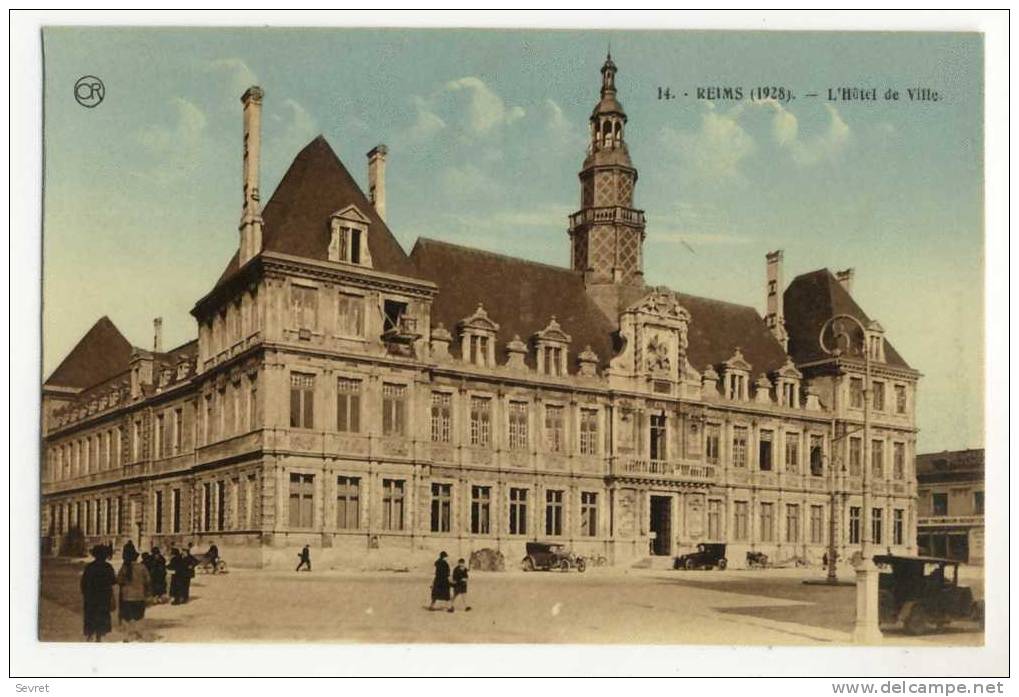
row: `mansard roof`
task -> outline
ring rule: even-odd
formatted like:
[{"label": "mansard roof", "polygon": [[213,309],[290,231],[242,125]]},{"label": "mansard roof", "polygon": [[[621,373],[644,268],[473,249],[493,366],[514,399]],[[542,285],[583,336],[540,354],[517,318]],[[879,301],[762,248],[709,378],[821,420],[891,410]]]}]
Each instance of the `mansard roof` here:
[{"label": "mansard roof", "polygon": [[[848,314],[860,320],[865,327],[871,327],[871,320],[838,280],[828,269],[822,269],[797,276],[785,291],[783,297],[786,328],[789,335],[789,352],[798,365],[828,358],[819,345],[819,334],[824,323],[830,318],[838,314]],[[886,338],[884,346],[885,360],[884,365],[912,369]]]},{"label": "mansard roof", "polygon": [[132,348],[131,344],[107,316],[103,316],[85,334],[44,383],[46,386],[85,389],[110,379],[128,369]]},{"label": "mansard roof", "polygon": [[785,364],[787,357],[781,345],[774,337],[756,310],[752,307],[679,293],[675,293],[680,303],[691,315],[688,331],[687,358],[695,369],[702,371],[709,365],[717,367],[733,357],[736,347],[740,349],[744,360],[750,364],[753,373],[768,372],[779,369]]},{"label": "mansard roof", "polygon": [[[352,205],[368,218],[368,245],[373,268],[378,271],[407,276],[415,276],[414,267],[406,253],[356,182],[324,137],[320,135],[301,150],[292,163],[263,210],[263,250],[320,260],[327,260],[330,237],[330,224],[333,214]],[[238,270],[238,257],[235,253],[216,285],[221,285]]]}]

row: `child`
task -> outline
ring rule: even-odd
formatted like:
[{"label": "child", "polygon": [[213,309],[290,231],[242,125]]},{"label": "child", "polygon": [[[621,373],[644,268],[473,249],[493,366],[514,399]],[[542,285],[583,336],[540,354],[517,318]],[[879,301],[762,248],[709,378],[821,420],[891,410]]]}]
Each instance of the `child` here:
[{"label": "child", "polygon": [[471,607],[466,605],[466,601],[468,574],[468,570],[464,559],[460,558],[452,573],[453,599],[450,605],[449,612],[454,612],[454,608],[456,599],[462,597],[465,611],[470,611]]},{"label": "child", "polygon": [[305,544],[299,555],[299,564],[296,569],[298,573],[302,568],[306,568],[307,573],[311,571],[311,565],[309,545]]}]

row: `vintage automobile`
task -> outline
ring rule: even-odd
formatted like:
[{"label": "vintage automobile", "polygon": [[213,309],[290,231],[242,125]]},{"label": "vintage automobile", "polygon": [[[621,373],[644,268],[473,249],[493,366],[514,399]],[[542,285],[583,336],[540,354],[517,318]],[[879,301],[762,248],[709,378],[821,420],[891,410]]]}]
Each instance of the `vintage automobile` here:
[{"label": "vintage automobile", "polygon": [[971,588],[958,586],[958,561],[935,557],[911,557],[891,555],[875,555],[874,562],[883,569],[879,577],[879,621],[886,626],[902,627],[909,634],[921,634],[944,627],[954,620],[973,620],[983,626],[983,601],[974,601]]},{"label": "vintage automobile", "polygon": [[763,569],[769,567],[769,559],[767,555],[761,552],[751,551],[746,552],[746,566],[751,569],[756,568]]},{"label": "vintage automobile", "polygon": [[556,569],[566,571],[576,568],[580,573],[586,570],[586,563],[584,558],[571,552],[563,544],[553,543],[526,542],[526,555],[521,562],[521,567],[524,571],[545,570]]},{"label": "vintage automobile", "polygon": [[215,567],[213,569],[213,563],[207,552],[194,557],[196,573],[227,573],[227,562],[221,557],[216,558]]},{"label": "vintage automobile", "polygon": [[715,569],[724,570],[727,564],[725,543],[699,543],[696,552],[680,555],[673,560],[673,568],[690,570],[697,569]]}]

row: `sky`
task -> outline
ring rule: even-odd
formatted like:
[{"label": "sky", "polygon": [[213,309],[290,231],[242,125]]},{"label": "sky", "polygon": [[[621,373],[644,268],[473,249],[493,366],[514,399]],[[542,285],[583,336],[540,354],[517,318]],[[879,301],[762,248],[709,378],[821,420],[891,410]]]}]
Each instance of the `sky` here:
[{"label": "sky", "polygon": [[[418,237],[436,238],[565,266],[570,262],[566,217],[577,209],[588,116],[598,99],[599,71],[609,45],[618,68],[617,87],[629,119],[625,138],[639,175],[634,205],[646,211],[645,276],[649,283],[765,309],[765,253],[783,248],[786,281],[817,268],[856,269],[854,296],[907,361],[922,374],[918,398],[919,452],[983,446],[983,45],[979,34],[287,29],[45,28],[44,32],[43,370],[47,376],[98,318],[107,314],[135,346],[151,346],[153,317],[164,317],[164,346],[175,346],[197,335],[190,309],[212,286],[236,248],[241,202],[241,93],[253,83],[265,89],[261,188],[265,202],[298,150],[322,133],[365,189],[368,150],[387,143],[387,223],[408,252]],[[696,89],[714,87],[788,87],[796,97],[789,102],[696,99]],[[106,91],[102,104],[87,110],[74,101],[73,86],[81,75],[100,76]],[[876,88],[877,101],[828,101],[828,87]],[[939,101],[909,101],[908,88],[933,88]],[[898,101],[883,99],[889,88],[901,93]],[[659,99],[659,88],[669,88],[675,99]]]}]

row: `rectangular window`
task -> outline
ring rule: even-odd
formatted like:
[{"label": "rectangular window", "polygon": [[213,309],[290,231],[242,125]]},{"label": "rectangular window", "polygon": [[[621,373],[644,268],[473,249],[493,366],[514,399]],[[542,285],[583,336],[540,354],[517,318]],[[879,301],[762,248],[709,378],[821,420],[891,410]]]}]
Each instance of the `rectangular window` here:
[{"label": "rectangular window", "polygon": [[885,405],[885,383],[876,381],[872,382],[873,396],[873,408],[877,411],[884,411]]},{"label": "rectangular window", "polygon": [[786,470],[791,473],[798,473],[800,468],[799,455],[799,442],[800,437],[798,433],[790,432],[785,434],[785,462]]},{"label": "rectangular window", "polygon": [[163,495],[163,491],[157,491],[153,493],[155,498],[154,513],[155,532],[160,535],[163,531],[164,509]]},{"label": "rectangular window", "polygon": [[175,454],[182,452],[183,446],[183,408],[175,408],[173,414],[173,440],[172,453]]},{"label": "rectangular window", "polygon": [[893,509],[893,545],[902,545],[904,541],[904,509]]},{"label": "rectangular window", "polygon": [[132,451],[133,461],[137,461],[141,458],[142,450],[142,423],[139,419],[134,422],[133,428]]},{"label": "rectangular window", "polygon": [[470,444],[474,446],[487,447],[491,445],[491,398],[473,396],[470,400]]},{"label": "rectangular window", "polygon": [[895,385],[894,390],[895,394],[896,414],[905,414],[907,409],[907,397],[906,386],[902,385]]},{"label": "rectangular window", "polygon": [[823,476],[823,437],[819,435],[810,435],[810,464],[812,476]]},{"label": "rectangular window", "polygon": [[663,414],[652,414],[650,420],[650,450],[649,454],[651,460],[667,460],[667,417]]},{"label": "rectangular window", "polygon": [[313,528],[314,479],[314,475],[309,474],[291,473],[289,477],[289,526],[294,529],[307,528]]},{"label": "rectangular window", "polygon": [[597,494],[593,492],[581,492],[581,506],[580,535],[583,537],[593,537],[597,536],[598,530],[597,500]]},{"label": "rectangular window", "polygon": [[770,471],[772,468],[772,444],[773,432],[769,430],[761,430],[759,433],[759,468],[763,471]]},{"label": "rectangular window", "polygon": [[786,504],[786,543],[798,543],[800,540],[800,508],[798,504]]},{"label": "rectangular window", "polygon": [[221,531],[226,529],[226,514],[227,510],[226,491],[226,483],[222,480],[216,482],[217,505],[217,530]]},{"label": "rectangular window", "polygon": [[[114,506],[115,499],[110,498],[106,500],[106,521],[105,526],[107,534],[113,534],[115,529],[114,520]],[[63,525],[61,520],[61,532],[63,532],[62,525]],[[179,532],[179,530],[174,530],[174,532]],[[61,515],[63,511],[61,507]]]},{"label": "rectangular window", "polygon": [[708,424],[705,429],[706,449],[706,460],[709,464],[713,464],[717,465],[720,461],[720,426],[716,424]]},{"label": "rectangular window", "polygon": [[552,536],[562,536],[563,514],[563,491],[559,490],[546,490],[546,499],[545,534]]},{"label": "rectangular window", "polygon": [[936,492],[932,494],[932,516],[948,516],[948,497],[947,493],[942,493]]},{"label": "rectangular window", "polygon": [[763,502],[759,504],[760,522],[760,540],[763,542],[772,542],[775,540],[774,529],[774,504],[769,502]]},{"label": "rectangular window", "polygon": [[290,396],[290,427],[295,428],[301,428],[310,429],[314,428],[314,407],[315,375],[293,372],[289,375],[291,379]]},{"label": "rectangular window", "polygon": [[509,404],[509,448],[515,450],[526,450],[528,446],[528,404],[525,402],[519,402],[511,401]]},{"label": "rectangular window", "polygon": [[723,538],[721,523],[722,517],[722,501],[717,499],[709,499],[707,507],[707,534],[709,540],[716,541]]},{"label": "rectangular window", "polygon": [[349,433],[360,433],[360,403],[361,381],[347,378],[337,378],[337,431]]},{"label": "rectangular window", "polygon": [[580,454],[592,455],[597,454],[598,448],[598,410],[582,408],[580,411]]},{"label": "rectangular window", "polygon": [[884,477],[884,441],[878,440],[872,441],[871,463],[872,467],[872,476],[876,479],[880,479]]},{"label": "rectangular window", "polygon": [[736,468],[745,468],[747,465],[747,444],[748,428],[741,426],[733,426],[733,433],[732,456],[732,465]]},{"label": "rectangular window", "polygon": [[853,506],[855,507],[850,507],[849,516],[849,540],[850,544],[859,544],[861,540],[861,508]]},{"label": "rectangular window", "polygon": [[749,517],[748,510],[749,506],[747,501],[734,501],[734,539],[738,541],[747,541],[749,529]]},{"label": "rectangular window", "polygon": [[861,476],[862,470],[862,439],[855,437],[850,437],[849,442],[849,472],[850,476],[855,477]]},{"label": "rectangular window", "polygon": [[850,380],[850,407],[857,409],[862,409],[864,405],[864,386],[862,378],[852,377]]},{"label": "rectangular window", "polygon": [[893,443],[893,477],[897,480],[902,480],[905,475],[905,443]]},{"label": "rectangular window", "polygon": [[431,532],[450,532],[451,524],[452,485],[445,483],[431,483]]},{"label": "rectangular window", "polygon": [[356,529],[360,527],[360,512],[359,508],[360,490],[360,479],[356,477],[337,476],[337,528],[342,529]]},{"label": "rectangular window", "polygon": [[564,410],[562,406],[552,405],[546,405],[545,410],[545,438],[548,451],[557,453],[564,451],[564,434],[563,427],[564,421],[563,414]]},{"label": "rectangular window", "polygon": [[382,526],[384,530],[404,530],[404,492],[405,480],[383,479],[383,515]]},{"label": "rectangular window", "polygon": [[509,534],[516,535],[527,535],[527,500],[528,490],[520,488],[510,488],[510,504],[509,511],[510,515],[509,524]]},{"label": "rectangular window", "polygon": [[254,430],[258,425],[258,382],[257,375],[250,375],[249,380],[248,410],[248,430]]},{"label": "rectangular window", "polygon": [[444,392],[432,392],[431,399],[431,441],[439,443],[449,443],[451,439],[452,421],[452,411],[451,407],[452,395]]},{"label": "rectangular window", "polygon": [[872,521],[872,528],[871,532],[872,542],[877,545],[882,544],[883,526],[883,508],[873,508],[871,517]]},{"label": "rectangular window", "polygon": [[317,289],[298,285],[291,285],[291,297],[292,315],[297,329],[315,330],[317,327],[318,293]]},{"label": "rectangular window", "polygon": [[[171,492],[171,498],[172,520],[171,531],[174,533],[181,533],[181,489],[173,489]],[[108,528],[109,526],[109,519],[108,521]]]},{"label": "rectangular window", "polygon": [[973,513],[976,515],[984,515],[984,491],[973,491]]},{"label": "rectangular window", "polygon": [[258,491],[257,486],[257,475],[252,474],[247,477],[245,488],[245,507],[246,525],[247,529],[254,529],[256,526],[256,516],[258,508],[258,504],[257,495]]},{"label": "rectangular window", "polygon": [[407,390],[406,385],[383,383],[383,434],[387,436],[405,436],[406,422],[406,394]]},{"label": "rectangular window", "polygon": [[491,534],[491,528],[490,524],[491,516],[491,487],[485,486],[472,486],[471,491],[471,533],[485,535]]},{"label": "rectangular window", "polygon": [[812,505],[810,512],[810,540],[811,544],[821,544],[823,541],[823,506],[819,505]]},{"label": "rectangular window", "polygon": [[338,333],[342,336],[359,338],[364,336],[364,297],[341,292],[338,296],[338,304],[337,325]]},{"label": "rectangular window", "polygon": [[213,506],[212,489],[211,483],[203,483],[203,530],[207,531],[211,530],[212,522],[212,510]]},{"label": "rectangular window", "polygon": [[215,437],[214,430],[214,408],[212,395],[208,393],[205,397],[204,425],[205,429],[204,436],[204,443],[208,444],[213,442]]}]

